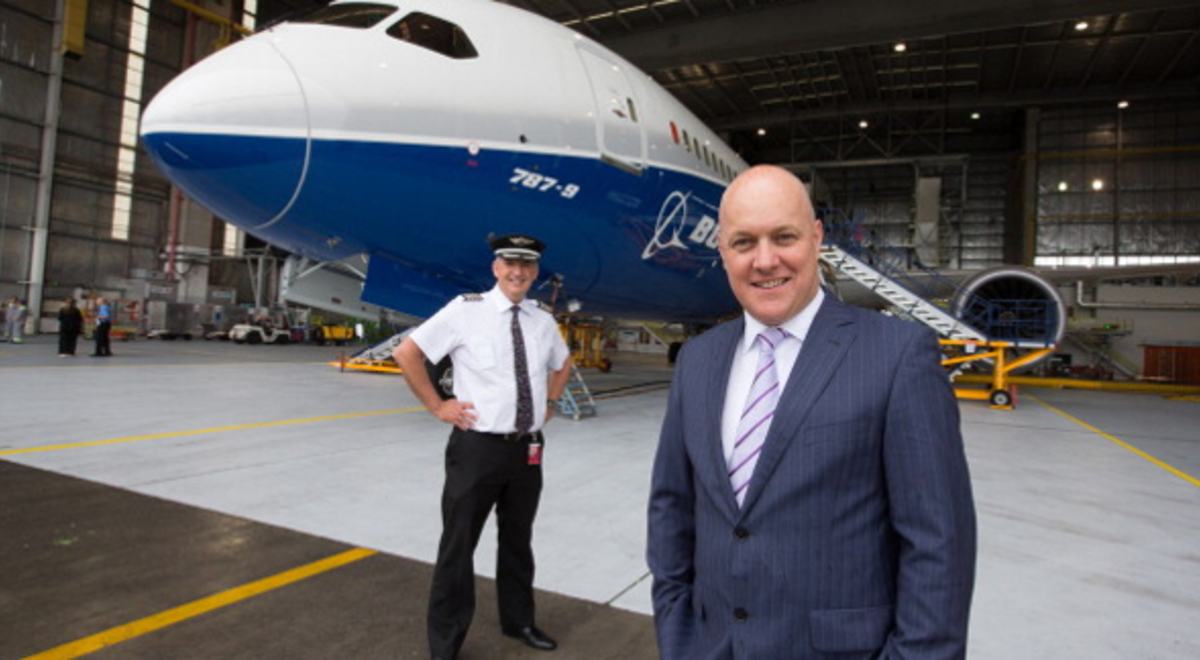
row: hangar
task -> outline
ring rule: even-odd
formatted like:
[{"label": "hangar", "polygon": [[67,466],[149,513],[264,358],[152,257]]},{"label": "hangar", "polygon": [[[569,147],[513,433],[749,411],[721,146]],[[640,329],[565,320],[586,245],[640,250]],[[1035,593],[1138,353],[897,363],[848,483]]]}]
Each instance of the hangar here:
[{"label": "hangar", "polygon": [[[213,342],[143,341],[179,312],[204,329],[276,305],[286,256],[179,193],[145,156],[136,128],[144,105],[187,65],[277,18],[321,4],[299,0],[0,0],[0,164],[0,297],[26,300],[25,342],[3,344],[2,548],[9,572],[0,601],[0,656],[78,657],[98,650],[123,657],[420,657],[427,568],[436,540],[442,430],[394,379],[340,372],[327,366],[337,353],[315,346],[253,347]],[[1200,379],[1197,179],[1200,6],[1176,2],[998,2],[912,7],[872,0],[779,2],[531,0],[511,3],[589,36],[639,66],[750,163],[783,164],[806,180],[834,218],[898,254],[956,273],[1016,264],[1071,274],[1057,281],[1072,319],[1066,342],[1040,370],[1091,382],[1195,384]],[[962,404],[981,523],[980,573],[972,624],[971,657],[1195,657],[1195,502],[1199,493],[1195,402],[1184,396],[1025,388],[1016,412]],[[537,537],[544,623],[562,641],[562,657],[656,657],[643,555],[644,488],[670,371],[664,361],[619,351],[614,373],[587,376],[602,398],[596,419],[560,422]],[[84,307],[98,295],[126,302],[114,361],[57,359],[54,348],[59,302],[72,297]],[[526,651],[495,634],[482,606],[463,657],[521,658]],[[374,306],[349,299],[328,313],[403,324]],[[486,532],[478,571],[492,572]]]}]

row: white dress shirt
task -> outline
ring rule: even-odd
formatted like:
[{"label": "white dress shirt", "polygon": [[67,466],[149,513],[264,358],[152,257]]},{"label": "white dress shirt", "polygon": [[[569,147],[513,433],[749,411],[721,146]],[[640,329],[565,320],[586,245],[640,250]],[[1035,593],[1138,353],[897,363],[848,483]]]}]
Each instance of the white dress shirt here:
[{"label": "white dress shirt", "polygon": [[[756,338],[767,327],[747,313],[744,313],[745,327],[744,334],[735,351],[727,384],[722,420],[721,433],[724,456],[728,463],[732,453],[738,426],[757,367],[759,354]],[[779,326],[790,334],[774,351],[776,371],[782,392],[786,387],[794,365],[815,316],[825,297],[823,289],[818,288],[817,294],[801,312]]]},{"label": "white dress shirt", "polygon": [[[514,432],[517,399],[511,324],[513,303],[495,286],[482,296],[482,300],[458,296],[409,335],[430,361],[436,363],[448,354],[454,360],[453,391],[459,401],[472,403],[478,416],[473,430],[494,433]],[[520,303],[519,320],[525,345],[534,407],[534,432],[544,426],[549,372],[563,368],[570,353],[552,315],[540,308],[537,302],[527,298]]]}]

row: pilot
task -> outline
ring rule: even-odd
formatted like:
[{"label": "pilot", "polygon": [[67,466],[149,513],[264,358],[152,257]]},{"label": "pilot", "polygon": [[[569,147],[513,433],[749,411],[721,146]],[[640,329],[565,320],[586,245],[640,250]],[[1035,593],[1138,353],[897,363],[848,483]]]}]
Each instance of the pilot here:
[{"label": "pilot", "polygon": [[[431,589],[427,626],[432,657],[436,660],[455,659],[469,630],[475,607],[473,555],[486,520],[495,508],[498,536],[496,579],[501,632],[539,650],[553,650],[558,645],[535,625],[533,582],[535,563],[530,539],[542,489],[543,427],[550,418],[570,376],[570,354],[551,314],[526,296],[537,277],[544,244],[531,236],[507,235],[490,239],[496,284],[488,293],[459,295],[410,334],[392,353],[409,387],[429,412],[452,427],[445,455],[445,479],[442,501],[443,528]],[[454,363],[453,398],[441,399],[425,368],[425,360],[436,363],[448,355]]]}]

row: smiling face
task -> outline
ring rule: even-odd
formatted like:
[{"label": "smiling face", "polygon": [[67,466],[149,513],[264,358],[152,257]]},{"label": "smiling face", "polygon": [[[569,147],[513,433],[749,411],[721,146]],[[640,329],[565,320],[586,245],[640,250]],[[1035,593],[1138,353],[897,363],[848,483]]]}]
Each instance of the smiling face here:
[{"label": "smiling face", "polygon": [[723,196],[719,213],[719,251],[732,290],[742,307],[757,320],[768,326],[778,326],[795,316],[815,297],[819,286],[818,266],[823,230],[814,213],[803,183],[791,173],[777,167],[759,166],[746,171],[733,182]]},{"label": "smiling face", "polygon": [[538,276],[538,265],[536,261],[519,259],[496,258],[493,263],[493,272],[496,278],[500,289],[509,300],[515,304],[522,301]]}]

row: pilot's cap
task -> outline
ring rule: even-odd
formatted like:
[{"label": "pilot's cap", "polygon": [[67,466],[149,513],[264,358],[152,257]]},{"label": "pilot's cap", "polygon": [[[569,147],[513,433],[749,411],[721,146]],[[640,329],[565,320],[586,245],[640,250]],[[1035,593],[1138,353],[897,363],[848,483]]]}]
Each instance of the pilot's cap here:
[{"label": "pilot's cap", "polygon": [[495,255],[500,258],[509,259],[517,259],[529,261],[538,261],[546,246],[539,240],[528,235],[513,234],[489,238],[489,244]]}]

